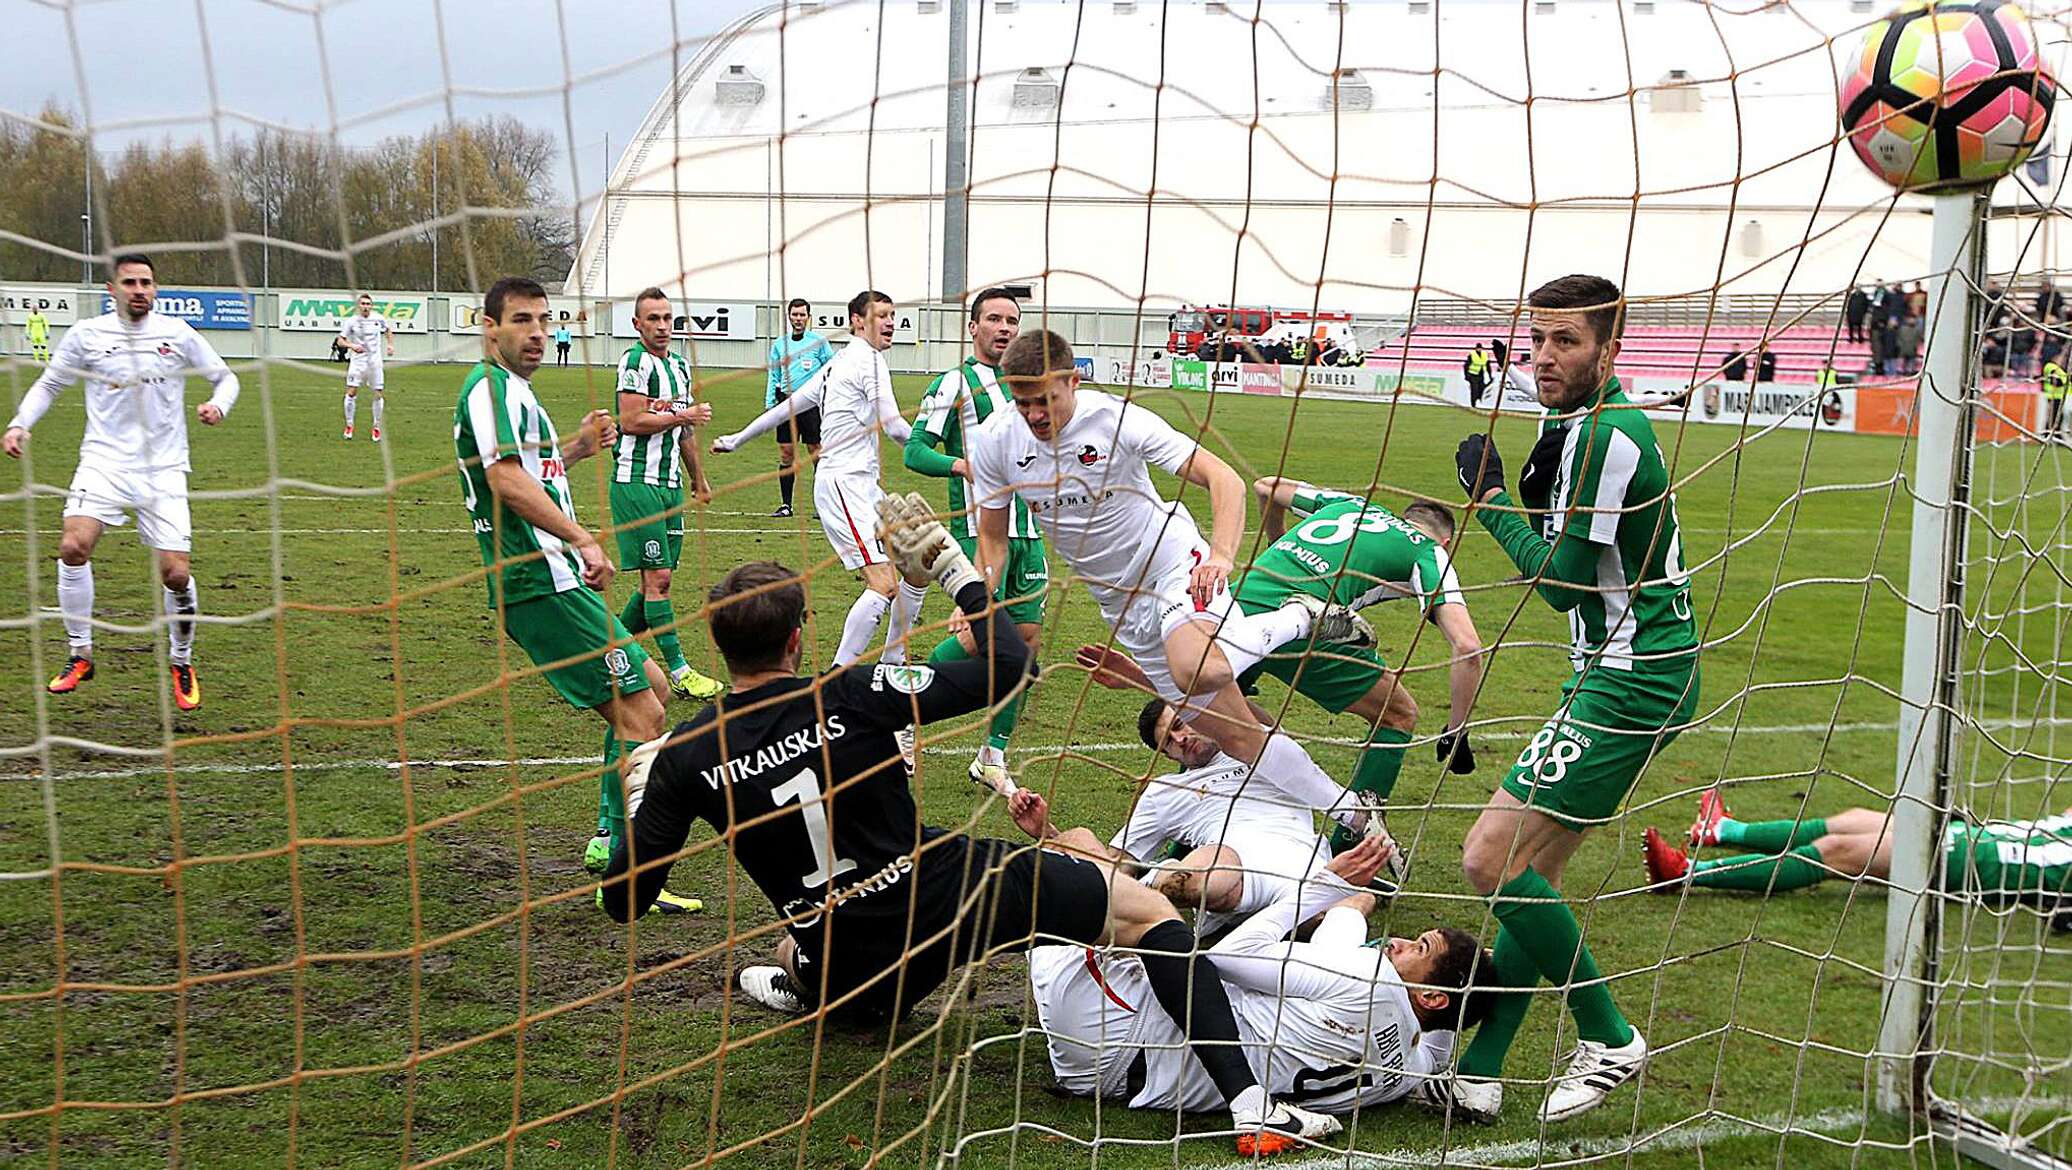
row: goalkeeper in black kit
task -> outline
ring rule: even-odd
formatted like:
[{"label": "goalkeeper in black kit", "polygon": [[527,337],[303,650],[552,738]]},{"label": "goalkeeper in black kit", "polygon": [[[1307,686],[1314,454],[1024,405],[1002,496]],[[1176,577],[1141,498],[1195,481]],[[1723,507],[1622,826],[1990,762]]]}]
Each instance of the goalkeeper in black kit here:
[{"label": "goalkeeper in black kit", "polygon": [[1139,954],[1158,1005],[1184,1028],[1192,1050],[1229,1104],[1240,1154],[1269,1155],[1339,1131],[1337,1119],[1269,1100],[1240,1047],[1235,1017],[1211,959],[1193,955],[1193,936],[1168,900],[1100,859],[922,826],[894,736],[904,726],[965,716],[990,706],[1020,682],[1028,649],[967,558],[919,494],[893,494],[879,502],[881,536],[896,569],[937,580],[969,619],[976,655],[932,666],[852,665],[815,678],[798,675],[805,595],[798,575],[769,561],[741,565],[710,590],[709,630],[731,676],[732,690],[669,735],[639,747],[625,761],[628,829],[606,872],[601,905],[619,922],[647,911],[698,819],[710,826],[786,922],[773,964],[742,968],[739,990],[766,1008],[792,1013],[820,1010],[870,1024],[897,1020],[963,964],[1041,941],[1130,948]]}]

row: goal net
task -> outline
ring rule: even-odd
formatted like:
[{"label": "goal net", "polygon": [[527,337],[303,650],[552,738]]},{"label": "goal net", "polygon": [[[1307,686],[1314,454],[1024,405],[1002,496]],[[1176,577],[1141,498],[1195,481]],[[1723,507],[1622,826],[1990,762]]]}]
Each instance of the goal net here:
[{"label": "goal net", "polygon": [[[708,826],[695,827],[668,886],[699,909],[611,922],[586,864],[608,760],[603,720],[557,693],[557,669],[628,662],[623,644],[535,656],[507,635],[473,536],[462,384],[487,352],[482,293],[503,275],[546,284],[545,352],[531,388],[566,440],[589,411],[619,412],[639,293],[658,287],[701,403],[701,475],[653,515],[620,509],[615,456],[568,466],[574,514],[618,566],[603,598],[651,655],[721,679],[706,591],[739,563],[775,559],[805,582],[804,669],[827,670],[859,590],[816,514],[811,436],[711,453],[788,387],[786,339],[847,338],[849,298],[879,288],[896,301],[888,360],[902,412],[973,352],[970,293],[997,286],[1073,346],[1083,384],[1157,413],[1248,480],[1281,475],[1403,508],[1430,497],[1459,521],[1449,555],[1486,656],[1466,709],[1473,773],[1443,770],[1456,652],[1413,601],[1369,608],[1379,650],[1418,711],[1386,815],[1410,869],[1366,927],[1374,945],[1447,926],[1496,942],[1495,905],[1463,874],[1463,842],[1516,760],[1546,778],[1573,630],[1467,507],[1451,453],[1467,435],[1490,435],[1516,489],[1540,428],[1527,293],[1564,273],[1599,273],[1626,292],[1617,377],[1661,449],[1676,540],[1665,562],[1702,649],[1691,713],[1552,876],[1601,975],[1541,982],[1502,1066],[1503,1109],[1485,1126],[1377,1090],[1452,1075],[1460,1054],[1440,1044],[1429,1073],[1317,1057],[1272,1028],[1244,1039],[1286,1094],[1375,1086],[1338,1135],[1284,1157],[1303,1166],[1425,1166],[2066,1164],[2072,1145],[2072,897],[2019,876],[2072,872],[2066,723],[2070,441],[2045,387],[2072,347],[2059,221],[2064,157],[2050,148],[1961,213],[1873,178],[1836,126],[1838,96],[1876,12],[1864,2],[888,0],[477,9],[357,2],[20,5],[23,79],[0,87],[0,393],[13,411],[103,302],[113,256],[150,255],[161,316],[189,322],[237,374],[242,395],[218,425],[196,414],[210,386],[188,381],[193,659],[170,643],[186,560],[147,549],[169,489],[82,496],[111,389],[64,389],[0,480],[0,1152],[47,1166],[1208,1166],[1235,1158],[1227,1115],[1130,1106],[1130,1032],[1063,1035],[1017,946],[960,969],[892,1029],[766,1011],[739,989],[742,968],[771,962],[786,923]],[[1069,562],[1051,550],[1038,662],[1005,752],[1013,776],[1105,841],[1176,768],[1139,738],[1140,692],[1103,686],[1075,651],[1120,644]],[[925,825],[1023,843],[1004,801],[965,781],[994,710],[923,728],[910,786]],[[1576,1119],[1539,1120],[1579,1038],[1568,1001],[1601,985],[1650,1050],[1644,1070]],[[1373,728],[1265,677],[1255,700],[1339,782],[1360,775]],[[1677,848],[1711,792],[1747,836],[1689,851],[1705,869],[1651,881],[1647,830]],[[381,375],[338,346],[365,292],[386,329]],[[954,632],[938,589],[905,641],[916,664]],[[884,444],[885,487],[951,499]],[[672,582],[639,573],[646,545],[679,523]],[[2029,14],[2046,66],[2063,75],[2062,13]],[[1095,1062],[1106,1097],[1055,1068],[1059,1051]],[[1153,476],[1211,529],[1204,488]],[[1250,500],[1238,566],[1272,545]],[[1343,659],[1295,646],[1302,673]]]}]

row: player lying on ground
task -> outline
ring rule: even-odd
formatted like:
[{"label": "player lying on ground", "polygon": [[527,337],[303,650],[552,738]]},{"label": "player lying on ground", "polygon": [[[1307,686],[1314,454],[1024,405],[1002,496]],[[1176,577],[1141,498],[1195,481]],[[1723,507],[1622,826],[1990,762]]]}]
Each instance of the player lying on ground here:
[{"label": "player lying on ground", "polygon": [[[1241,611],[1254,616],[1277,610],[1297,593],[1354,609],[1402,598],[1415,598],[1451,646],[1449,722],[1436,744],[1439,762],[1459,774],[1473,772],[1474,760],[1464,730],[1481,677],[1481,644],[1446,550],[1455,530],[1451,511],[1431,500],[1416,500],[1400,517],[1376,502],[1279,477],[1265,477],[1253,486],[1262,503],[1264,532],[1273,543],[1231,584]],[[1260,674],[1272,674],[1330,713],[1354,713],[1371,727],[1348,787],[1386,802],[1396,783],[1420,709],[1400,678],[1371,647],[1324,647],[1300,640],[1283,646],[1239,676],[1240,687],[1250,691]],[[1121,653],[1083,646],[1076,657],[1103,685],[1149,687],[1144,677]],[[1348,848],[1354,838],[1340,826],[1333,848]],[[1292,531],[1284,531],[1288,512],[1306,518]]]},{"label": "player lying on ground", "polygon": [[[995,413],[1008,413],[1011,401],[997,374],[1002,355],[1019,332],[1020,308],[1015,296],[1003,288],[986,288],[971,299],[968,328],[973,354],[957,367],[938,376],[929,387],[904,452],[905,467],[920,474],[948,480],[949,528],[968,556],[978,556],[967,447],[968,436]],[[1047,551],[1040,531],[1023,500],[1016,498],[1010,508],[1004,565],[995,590],[1030,649],[1031,662],[1037,659],[1049,581]],[[1005,753],[1027,690],[1016,690],[997,710],[967,774],[974,782],[999,791],[1012,790]],[[969,634],[954,629],[930,653],[931,664],[969,656]]]},{"label": "player lying on ground", "polygon": [[882,499],[883,538],[901,571],[937,580],[970,618],[978,658],[939,666],[845,667],[816,678],[797,675],[805,594],[797,575],[768,561],[738,567],[711,590],[708,628],[732,676],[732,690],[668,737],[635,750],[626,776],[632,833],[612,857],[603,908],[621,922],[644,911],[683,849],[694,819],[710,826],[786,922],[774,965],[746,967],[739,976],[743,993],[773,1009],[798,1013],[813,1006],[870,1021],[896,1020],[934,990],[954,968],[992,953],[1024,949],[1036,938],[1140,947],[1154,998],[1175,1020],[1190,1020],[1189,1043],[1230,1106],[1241,1153],[1268,1152],[1337,1131],[1336,1121],[1270,1101],[1235,1046],[1237,1029],[1213,963],[1190,957],[1194,938],[1168,900],[1103,864],[1033,847],[923,827],[898,758],[896,729],[970,714],[997,700],[999,680],[1020,678],[1027,650],[965,556],[917,493]]},{"label": "player lying on ground", "polygon": [[93,677],[94,578],[90,558],[107,526],[123,524],[134,511],[140,541],[153,551],[162,587],[168,637],[172,699],[182,712],[198,708],[202,695],[192,660],[199,597],[190,573],[192,538],[187,482],[190,467],[184,399],[185,378],[191,373],[212,383],[213,394],[195,408],[195,417],[210,427],[222,422],[237,401],[240,383],[207,341],[183,320],[156,313],[155,267],[147,256],[132,253],[114,256],[106,288],[114,310],[76,323],[63,337],[51,362],[26,392],[0,440],[7,455],[20,459],[31,431],[65,387],[85,376],[86,427],[63,513],[56,591],[70,650],[65,668],[46,685],[50,694],[68,694]]},{"label": "player lying on ground", "polygon": [[876,535],[876,502],[882,495],[879,443],[881,435],[904,445],[912,430],[900,413],[883,352],[893,343],[894,303],[883,293],[866,289],[849,303],[850,343],[803,388],[774,405],[740,431],[714,440],[713,453],[726,454],[812,408],[820,411],[824,445],[815,474],[814,501],[824,533],[846,569],[861,572],[866,586],[848,612],[833,663],[842,667],[860,660],[891,611],[881,663],[904,663],[908,658],[905,640],[926,596],[927,578],[900,578]]},{"label": "player lying on ground", "polygon": [[372,296],[364,293],[357,298],[356,314],[340,326],[339,341],[351,354],[345,381],[343,438],[350,441],[354,436],[358,394],[363,385],[373,392],[371,441],[380,442],[383,437],[385,373],[383,359],[394,356],[393,330],[386,316],[375,313]]},{"label": "player lying on ground", "polygon": [[1644,768],[1690,718],[1699,693],[1697,645],[1669,475],[1648,419],[1623,393],[1613,371],[1623,319],[1622,294],[1608,279],[1569,275],[1543,285],[1528,296],[1537,395],[1547,414],[1520,485],[1526,508],[1545,513],[1545,529],[1536,529],[1505,489],[1501,461],[1487,434],[1470,435],[1457,449],[1456,470],[1477,517],[1545,602],[1570,618],[1573,668],[1556,711],[1528,743],[1467,835],[1462,867],[1471,886],[1490,901],[1499,929],[1494,949],[1496,982],[1519,990],[1501,998],[1460,1058],[1460,1078],[1445,1082],[1462,1116],[1493,1119],[1502,1106],[1502,1065],[1540,979],[1564,988],[1579,1039],[1566,1071],[1554,1080],[1539,1116],[1550,1123],[1591,1109],[1643,1067],[1647,1043],[1618,1010],[1558,886],[1586,831],[1616,816]]},{"label": "player lying on ground", "polygon": [[[665,730],[662,671],[611,613],[602,598],[615,570],[596,538],[576,518],[566,467],[610,446],[617,434],[610,411],[591,411],[576,434],[564,442],[528,381],[544,359],[548,305],[543,288],[527,278],[506,277],[493,284],[483,299],[484,360],[466,374],[455,411],[454,431],[463,497],[486,569],[489,605],[500,617],[505,631],[569,705],[596,712],[606,725],[599,836],[613,839],[624,835],[622,792],[614,767],[622,744],[646,743]],[[700,909],[698,902],[661,891],[661,908],[671,913]],[[600,850],[595,841],[586,852],[586,866]]]},{"label": "player lying on ground", "polygon": [[[1379,823],[1378,814],[1326,774],[1292,738],[1263,729],[1237,688],[1235,677],[1283,643],[1313,635],[1320,642],[1372,645],[1373,633],[1358,615],[1301,593],[1272,613],[1248,617],[1225,587],[1245,521],[1246,486],[1225,461],[1186,438],[1155,413],[1103,392],[1082,391],[1071,348],[1059,334],[1040,329],[1019,335],[1002,357],[1016,412],[997,412],[973,432],[967,452],[980,511],[978,563],[993,581],[1006,563],[1011,506],[1025,501],[1043,528],[1050,551],[1083,580],[1122,649],[1137,662],[1155,693],[1200,716],[1199,729],[1233,757],[1272,771],[1280,785],[1357,833]],[[1153,465],[1208,491],[1212,510],[1212,539],[1204,540],[1185,504],[1161,499],[1149,474]]]},{"label": "player lying on ground", "polygon": [[[1151,777],[1137,798],[1128,819],[1103,853],[1126,868],[1141,869],[1172,844],[1186,850],[1180,858],[1159,864],[1151,884],[1179,907],[1198,910],[1197,935],[1210,936],[1234,919],[1254,913],[1293,889],[1297,883],[1322,871],[1331,854],[1326,841],[1315,830],[1315,810],[1281,790],[1271,770],[1242,763],[1222,753],[1212,740],[1176,720],[1177,709],[1155,697],[1139,712],[1138,731],[1145,744],[1183,766],[1181,772]],[[1377,833],[1384,845],[1384,864],[1394,861],[1395,844]]]},{"label": "player lying on ground", "polygon": [[[1373,881],[1384,860],[1385,842],[1371,838],[1328,862],[1328,871],[1286,888],[1207,951],[1225,983],[1249,1066],[1276,1098],[1337,1115],[1419,1094],[1450,1063],[1456,1031],[1475,1022],[1470,1014],[1492,1002],[1489,996],[1465,994],[1474,973],[1488,971],[1491,959],[1466,932],[1439,927],[1374,948],[1364,944],[1373,897],[1357,888]],[[1043,945],[1029,952],[1029,979],[1055,1078],[1066,1093],[1121,1101],[1133,1108],[1208,1111],[1225,1105],[1217,1087],[1177,1048],[1182,1038],[1168,1017],[1138,1010],[1146,997],[1144,964],[1125,950]],[[1060,834],[1050,825],[1039,794],[1025,789],[1010,798],[1020,827],[1063,846],[1097,848],[1099,839],[1083,827]],[[1307,940],[1291,941],[1297,926],[1315,921]]]},{"label": "player lying on ground", "polygon": [[[1832,878],[1890,880],[1892,844],[1891,815],[1866,808],[1852,808],[1820,818],[1743,821],[1733,818],[1717,788],[1701,796],[1698,815],[1685,837],[1689,849],[1720,847],[1744,850],[1733,856],[1695,861],[1650,826],[1643,835],[1643,859],[1656,892],[1673,893],[1684,881],[1694,887],[1767,893],[1799,889]],[[1944,830],[1941,880],[1944,891],[2036,900],[2063,924],[2072,923],[2072,808],[2058,815],[2034,820],[1990,820],[1976,824],[1954,819]]]}]

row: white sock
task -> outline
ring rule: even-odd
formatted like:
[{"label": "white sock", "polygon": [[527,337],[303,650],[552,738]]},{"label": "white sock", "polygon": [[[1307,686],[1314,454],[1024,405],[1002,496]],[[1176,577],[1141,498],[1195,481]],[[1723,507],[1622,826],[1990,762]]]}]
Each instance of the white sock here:
[{"label": "white sock", "polygon": [[1235,1129],[1249,1129],[1264,1120],[1268,1099],[1264,1087],[1256,1084],[1241,1092],[1229,1105]]},{"label": "white sock", "polygon": [[94,607],[94,583],[91,562],[75,566],[59,561],[57,594],[71,652],[79,657],[90,657],[92,648],[92,615]]},{"label": "white sock", "polygon": [[1216,640],[1229,662],[1234,674],[1241,675],[1281,646],[1308,637],[1312,626],[1312,615],[1300,605],[1289,605],[1257,615],[1244,615],[1234,609],[1218,628]]},{"label": "white sock", "polygon": [[844,621],[843,633],[834,658],[834,666],[841,667],[851,665],[860,659],[875,637],[878,628],[892,604],[892,599],[866,588],[853,604]]},{"label": "white sock", "polygon": [[195,634],[194,616],[198,611],[198,594],[191,576],[184,588],[177,591],[169,588],[163,589],[163,602],[168,621],[167,626],[170,644],[169,658],[173,664],[190,665]]},{"label": "white sock", "polygon": [[377,431],[382,427],[383,423],[385,399],[382,395],[376,393],[372,405],[372,418],[373,426]]},{"label": "white sock", "polygon": [[1302,805],[1324,812],[1334,820],[1352,827],[1359,813],[1347,799],[1347,790],[1322,770],[1296,741],[1284,734],[1272,733],[1268,737],[1255,769],[1255,776]]},{"label": "white sock", "polygon": [[881,663],[904,664],[909,660],[905,640],[916,622],[927,594],[927,586],[916,586],[902,579],[899,584],[897,598],[891,613],[891,620],[887,632],[885,649],[880,659]]},{"label": "white sock", "polygon": [[343,409],[346,428],[351,428],[355,422],[357,399],[355,395],[346,395],[343,401]]}]

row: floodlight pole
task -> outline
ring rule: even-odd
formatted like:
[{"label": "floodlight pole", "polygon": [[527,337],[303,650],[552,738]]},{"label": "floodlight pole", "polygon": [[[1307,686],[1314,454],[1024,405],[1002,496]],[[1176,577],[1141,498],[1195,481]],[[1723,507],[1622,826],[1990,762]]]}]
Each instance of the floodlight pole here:
[{"label": "floodlight pole", "polygon": [[967,282],[970,105],[967,54],[968,0],[948,0],[948,68],[944,186],[944,209],[941,296],[944,302],[961,301]]},{"label": "floodlight pole", "polygon": [[1878,1044],[1878,1104],[1884,1112],[1924,1111],[1932,1004],[1924,993],[1933,976],[1940,840],[1948,798],[1964,586],[1963,578],[1976,382],[1978,291],[1983,285],[1986,190],[1936,195],[1933,212],[1929,337],[1914,413],[1917,430],[1914,470],[1906,485],[1913,499],[1898,740],[1884,967],[1885,989]]}]

